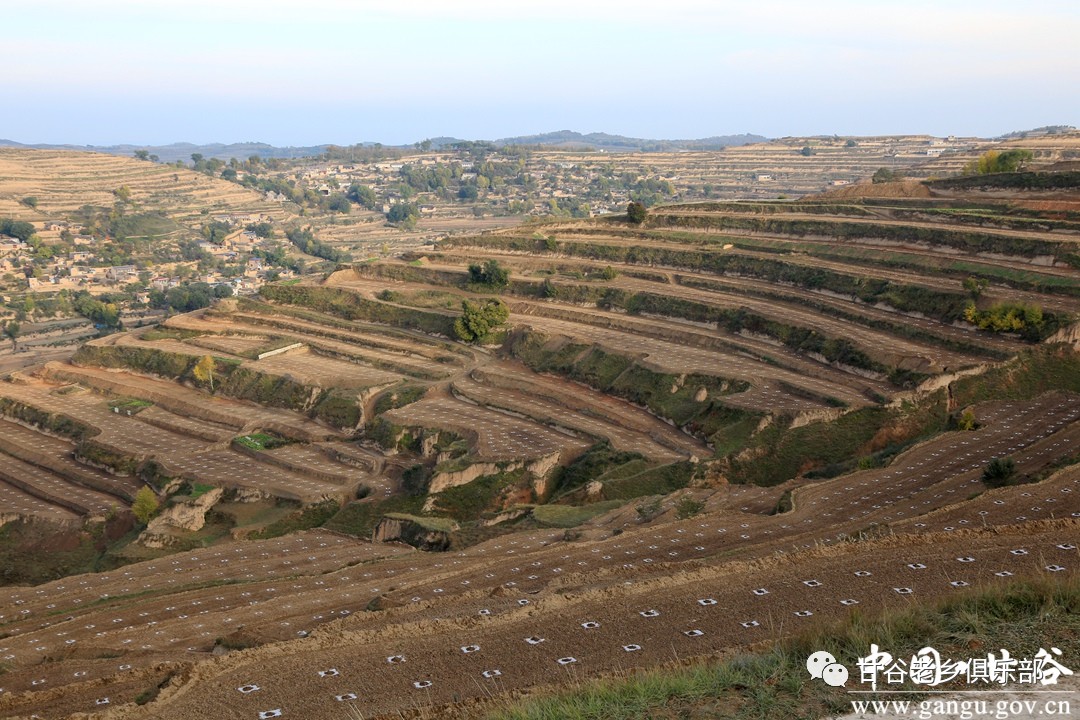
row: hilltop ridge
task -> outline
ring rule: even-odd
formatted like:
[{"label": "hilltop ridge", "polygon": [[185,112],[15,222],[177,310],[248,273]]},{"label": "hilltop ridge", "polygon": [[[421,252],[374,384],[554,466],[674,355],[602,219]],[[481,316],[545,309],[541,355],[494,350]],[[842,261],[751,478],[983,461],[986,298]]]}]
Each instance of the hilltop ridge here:
[{"label": "hilltop ridge", "polygon": [[[579,149],[592,148],[613,151],[644,151],[703,150],[768,141],[767,137],[754,134],[716,136],[699,139],[673,140],[636,138],[599,132],[585,134],[568,130],[533,135],[509,137],[492,141],[484,140],[469,141],[460,138],[444,136],[426,139],[432,149],[440,149],[463,143],[476,142],[491,142],[496,145],[533,145]],[[328,143],[305,146],[276,146],[265,142],[205,143],[178,142],[160,145],[126,143],[107,145],[84,145],[17,142],[9,139],[0,139],[0,147],[85,151],[116,155],[130,156],[137,150],[144,150],[158,156],[163,163],[189,159],[194,152],[208,158],[226,159],[251,157],[289,159],[317,156],[340,144]],[[354,144],[363,147],[383,146],[381,143],[367,141]],[[384,146],[388,148],[413,148],[422,142],[410,144]]]}]

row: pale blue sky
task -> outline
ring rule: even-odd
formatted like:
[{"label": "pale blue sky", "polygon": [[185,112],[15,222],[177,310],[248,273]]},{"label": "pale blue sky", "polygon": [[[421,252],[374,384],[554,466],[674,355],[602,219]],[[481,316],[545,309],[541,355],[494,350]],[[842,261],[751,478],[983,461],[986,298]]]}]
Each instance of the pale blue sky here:
[{"label": "pale blue sky", "polygon": [[0,137],[23,142],[67,142],[81,144],[263,141],[281,145],[378,141],[394,145],[441,135],[488,139],[569,128],[655,138],[686,138],[746,132],[768,135],[916,133],[990,135],[1047,124],[1080,124],[1080,4],[1074,0],[757,0],[619,0],[457,0],[34,0],[5,3]]}]

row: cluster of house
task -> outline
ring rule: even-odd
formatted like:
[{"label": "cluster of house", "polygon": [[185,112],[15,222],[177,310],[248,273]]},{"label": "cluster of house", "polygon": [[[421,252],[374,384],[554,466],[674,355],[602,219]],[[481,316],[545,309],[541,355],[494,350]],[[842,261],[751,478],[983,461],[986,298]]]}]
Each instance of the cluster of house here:
[{"label": "cluster of house", "polygon": [[[63,289],[85,289],[89,286],[121,286],[140,281],[140,271],[136,265],[97,267],[76,263],[80,261],[92,261],[93,257],[85,251],[74,251],[66,258],[57,259],[49,268],[49,272],[39,277],[27,277],[28,289],[35,291],[57,291]],[[227,285],[237,294],[254,293],[264,284],[269,270],[262,258],[252,257],[245,262],[242,274],[230,277],[217,272],[211,272],[194,278],[192,282],[204,282],[212,286]],[[164,291],[183,284],[183,280],[177,276],[158,275],[150,278],[147,284],[150,290]],[[17,259],[5,266],[6,257],[0,260],[0,269],[24,271],[22,262]],[[292,277],[292,270],[279,271],[279,277]],[[149,296],[147,291],[142,298],[136,299],[144,303]]]},{"label": "cluster of house", "polygon": [[[16,238],[0,236],[0,274],[12,274],[18,279],[25,278],[26,289],[36,292],[55,292],[65,289],[105,290],[138,282],[146,277],[136,265],[103,266],[93,248],[96,239],[89,235],[76,234],[71,236],[72,249],[64,255],[54,257],[45,267],[41,267],[31,275],[27,270],[31,265],[31,255],[26,243]],[[244,229],[249,224],[268,221],[267,217],[260,215],[232,214],[215,216],[214,220],[238,227],[220,243],[200,242],[198,247],[214,257],[235,261],[248,254],[241,273],[233,276],[212,272],[188,281],[205,282],[212,286],[227,285],[237,294],[253,293],[263,285],[270,270],[261,258],[249,256],[262,240],[254,232]],[[136,294],[136,301],[147,303],[151,289],[165,291],[186,282],[180,278],[160,275],[149,278],[147,290]],[[43,224],[44,232],[70,232],[81,229],[61,220]],[[291,271],[278,272],[281,277],[292,277]]]},{"label": "cluster of house", "polygon": [[221,243],[214,243],[204,240],[197,243],[198,248],[214,257],[229,260],[234,260],[240,255],[252,252],[260,241],[255,232],[246,230],[239,230],[227,236]]},{"label": "cluster of house", "polygon": [[[301,184],[312,188],[326,196],[343,190],[353,183],[369,185],[383,201],[376,209],[384,213],[389,212],[394,205],[407,200],[396,189],[401,181],[400,172],[405,164],[427,166],[456,164],[462,168],[461,180],[466,182],[477,177],[474,163],[453,154],[434,154],[409,159],[408,162],[384,162],[345,164],[328,164],[307,168],[297,173],[296,178]],[[509,209],[512,203],[534,199],[540,202],[529,214],[542,215],[547,213],[546,201],[580,200],[587,194],[590,183],[600,175],[599,169],[582,167],[575,163],[532,159],[528,169],[523,172],[524,177],[535,181],[536,188],[531,192],[512,184],[505,185],[499,195],[499,203]],[[613,189],[610,201],[589,200],[590,208],[594,215],[625,211],[630,193]],[[438,205],[432,202],[424,202],[417,206],[421,215],[460,214],[461,205]],[[498,163],[509,159],[495,153],[486,157],[489,162]],[[423,201],[436,199],[433,193],[421,193],[417,198]]]},{"label": "cluster of house", "polygon": [[0,274],[13,273],[17,271],[21,271],[24,265],[23,253],[26,247],[24,242],[16,238],[0,235]]}]

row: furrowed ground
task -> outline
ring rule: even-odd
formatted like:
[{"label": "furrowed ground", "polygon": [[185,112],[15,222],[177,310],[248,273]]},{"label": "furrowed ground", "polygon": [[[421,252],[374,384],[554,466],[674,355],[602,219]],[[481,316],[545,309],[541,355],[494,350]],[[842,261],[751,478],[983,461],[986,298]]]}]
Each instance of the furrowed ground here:
[{"label": "furrowed ground", "polygon": [[[0,152],[0,176],[4,177],[0,194],[0,217],[13,217],[30,221],[68,215],[86,205],[111,207],[115,200],[114,190],[123,187],[130,187],[133,201],[145,211],[160,214],[165,224],[176,223],[174,227],[162,228],[166,235],[194,222],[202,222],[205,208],[214,208],[216,212],[238,212],[279,217],[285,216],[279,205],[266,201],[258,194],[225,181],[190,172],[177,173],[174,167],[97,153],[80,153],[61,150],[34,150],[2,148]],[[37,199],[35,207],[29,208],[18,200],[29,195]]]},{"label": "furrowed ground", "polygon": [[[90,558],[0,587],[0,715],[58,718],[86,712],[102,718],[447,717],[481,714],[514,693],[710,657],[800,633],[858,610],[873,613],[1018,579],[1075,579],[1080,558],[1080,355],[1080,219],[1068,206],[1076,190],[958,189],[943,181],[925,184],[923,197],[694,204],[653,208],[641,225],[615,217],[450,237],[421,253],[354,265],[169,319],[160,326],[91,340],[68,362],[53,362],[0,383],[0,499],[14,518],[0,530],[6,557],[27,548],[43,527],[66,528],[64,552],[86,546]],[[165,505],[144,532],[127,511],[144,485]],[[464,317],[493,299],[506,318],[475,331]]]}]

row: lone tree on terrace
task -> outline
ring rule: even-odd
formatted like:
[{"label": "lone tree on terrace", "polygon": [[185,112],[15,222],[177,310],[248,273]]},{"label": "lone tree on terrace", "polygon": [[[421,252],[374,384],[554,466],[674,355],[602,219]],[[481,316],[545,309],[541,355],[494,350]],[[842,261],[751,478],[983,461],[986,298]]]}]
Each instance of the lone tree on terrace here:
[{"label": "lone tree on terrace", "polygon": [[644,222],[647,216],[647,209],[643,203],[634,201],[628,204],[627,211],[627,216],[631,223],[640,225]]},{"label": "lone tree on terrace", "polygon": [[132,507],[132,511],[139,522],[145,526],[157,511],[159,506],[159,502],[157,496],[149,487],[143,486],[137,492]]},{"label": "lone tree on terrace", "polygon": [[467,300],[462,302],[462,316],[455,321],[454,328],[455,335],[461,340],[468,342],[481,342],[493,330],[507,321],[509,317],[509,308],[499,299],[489,299],[483,303],[474,303]]},{"label": "lone tree on terrace", "polygon": [[213,373],[215,365],[212,357],[208,355],[204,355],[197,363],[193,369],[192,373],[196,381],[201,383],[208,384],[212,393],[213,391]]},{"label": "lone tree on terrace", "polygon": [[4,323],[3,328],[3,335],[11,340],[13,353],[17,348],[17,339],[21,332],[21,327],[19,322],[15,320],[11,320]]},{"label": "lone tree on terrace", "polygon": [[496,259],[487,260],[483,265],[477,264],[471,264],[468,269],[469,275],[469,282],[473,284],[486,286],[495,289],[505,288],[509,283],[509,270],[500,265]]}]

